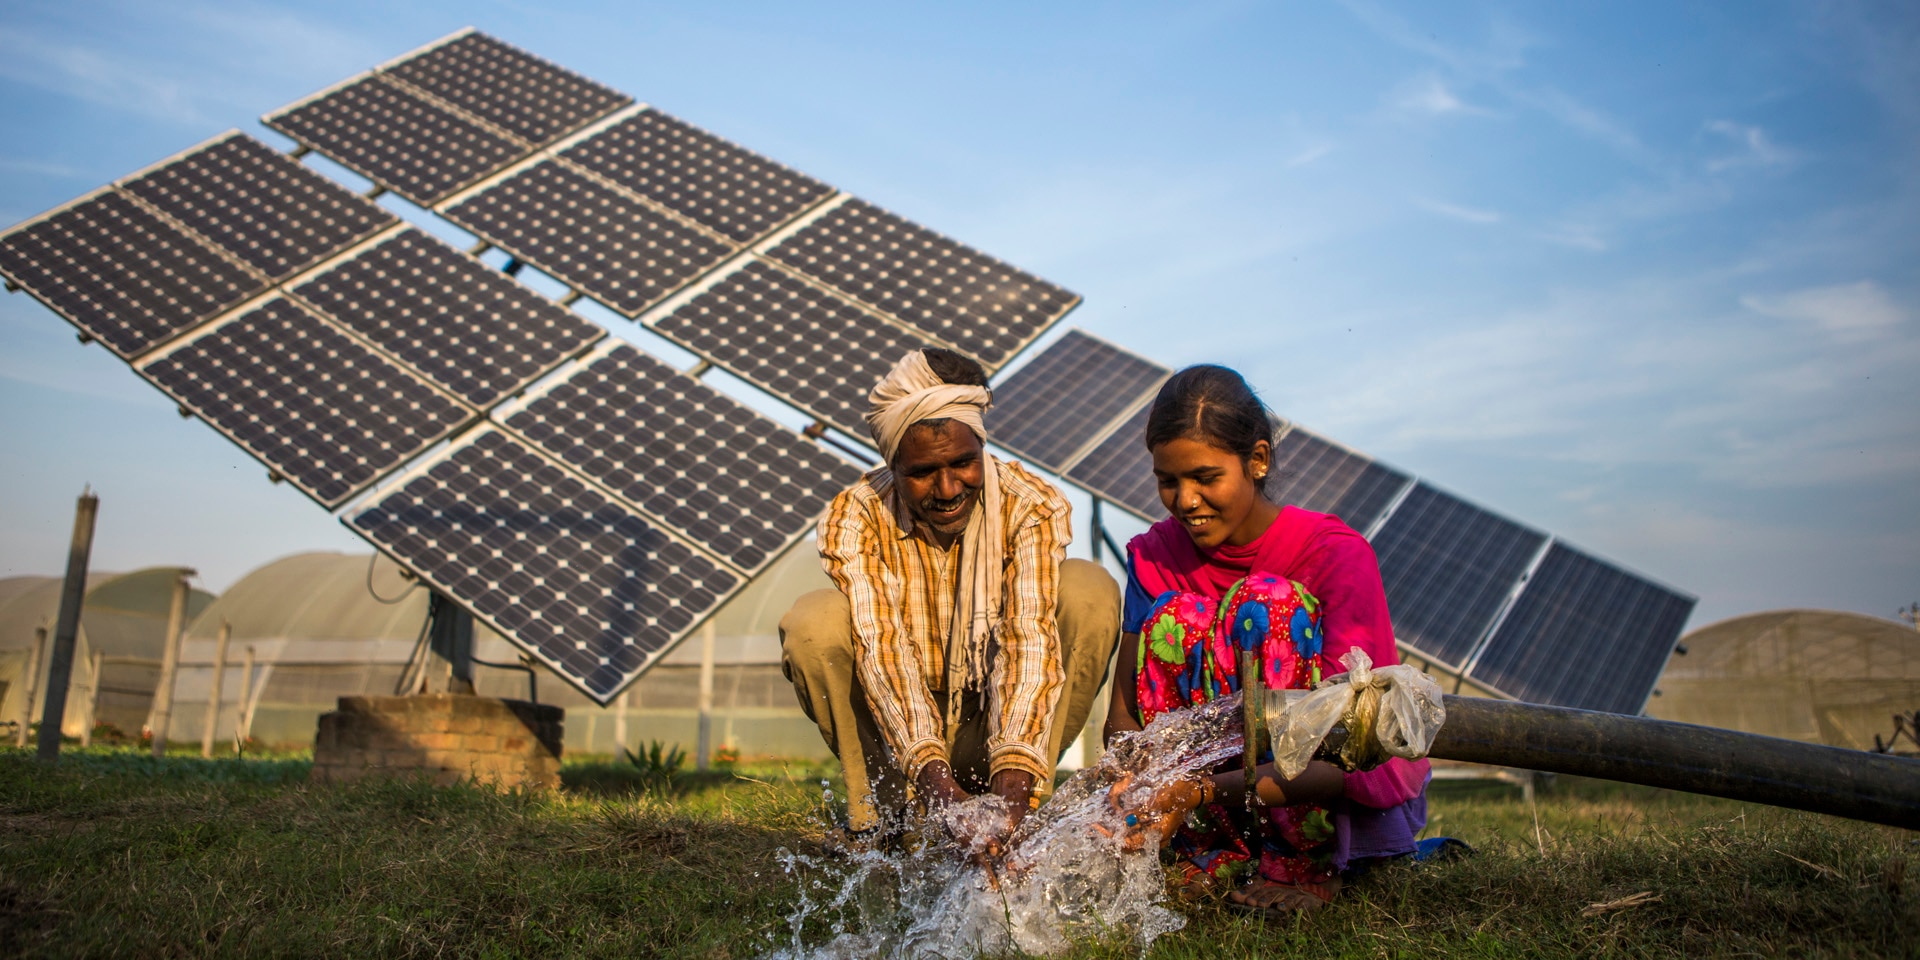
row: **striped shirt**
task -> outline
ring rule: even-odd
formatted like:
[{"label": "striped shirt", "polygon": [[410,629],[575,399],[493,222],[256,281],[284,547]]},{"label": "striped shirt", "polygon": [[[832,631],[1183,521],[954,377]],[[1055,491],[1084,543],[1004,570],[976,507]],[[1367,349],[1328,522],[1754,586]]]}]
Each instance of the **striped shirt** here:
[{"label": "striped shirt", "polygon": [[[961,537],[943,550],[895,498],[892,474],[883,466],[835,498],[817,534],[824,569],[850,601],[857,672],[874,716],[897,765],[911,780],[928,761],[949,759],[950,732],[934,693],[947,685],[947,638],[957,596]],[[1070,537],[1070,505],[1059,492],[1015,462],[998,461],[1006,542],[1001,616],[994,626],[995,659],[988,678],[993,692],[987,743],[991,771],[1023,769],[1043,781],[1051,777],[1054,758],[1048,755],[1048,732],[1064,679],[1056,619],[1060,564]]]}]

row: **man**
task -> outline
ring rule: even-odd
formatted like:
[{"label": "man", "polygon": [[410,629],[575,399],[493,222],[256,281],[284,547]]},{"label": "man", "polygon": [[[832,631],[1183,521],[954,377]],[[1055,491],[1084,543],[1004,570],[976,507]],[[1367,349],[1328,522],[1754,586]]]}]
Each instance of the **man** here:
[{"label": "man", "polygon": [[870,394],[869,428],[885,462],[835,499],[817,534],[822,563],[837,587],[802,596],[782,620],[783,669],[802,706],[843,764],[849,795],[848,827],[857,838],[878,833],[906,805],[908,784],[920,803],[934,810],[988,789],[1008,801],[1008,820],[974,842],[1002,839],[1050,789],[1054,764],[1084,724],[1118,636],[1119,594],[1113,579],[1095,563],[1062,559],[1070,536],[1070,506],[1057,490],[1018,464],[985,453],[982,414],[992,401],[985,374],[977,362],[948,350],[931,348],[906,354]]}]

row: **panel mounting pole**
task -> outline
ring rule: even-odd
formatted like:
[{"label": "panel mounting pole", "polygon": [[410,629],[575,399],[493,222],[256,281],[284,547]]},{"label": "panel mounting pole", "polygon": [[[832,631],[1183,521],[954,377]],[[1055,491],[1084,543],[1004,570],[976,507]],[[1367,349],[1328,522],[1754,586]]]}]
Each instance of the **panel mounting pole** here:
[{"label": "panel mounting pole", "polygon": [[431,635],[431,649],[450,666],[446,692],[460,694],[473,694],[475,690],[473,682],[473,621],[471,615],[443,595],[434,592],[430,601]]},{"label": "panel mounting pole", "polygon": [[37,754],[39,760],[49,762],[58,760],[82,604],[84,599],[88,566],[99,499],[88,489],[78,499],[69,557],[48,665],[48,671],[43,698],[44,705]]}]

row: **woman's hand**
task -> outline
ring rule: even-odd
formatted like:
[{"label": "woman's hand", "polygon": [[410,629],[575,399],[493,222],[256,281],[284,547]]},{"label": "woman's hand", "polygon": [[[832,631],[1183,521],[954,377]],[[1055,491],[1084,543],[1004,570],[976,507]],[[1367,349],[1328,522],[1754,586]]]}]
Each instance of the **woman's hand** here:
[{"label": "woman's hand", "polygon": [[1149,831],[1154,832],[1160,844],[1167,842],[1179,825],[1193,810],[1214,799],[1216,791],[1212,778],[1202,775],[1194,778],[1181,778],[1158,788],[1142,803],[1130,810],[1122,805],[1121,796],[1131,784],[1131,776],[1125,777],[1110,788],[1108,801],[1115,812],[1125,815],[1127,828],[1122,838],[1123,850],[1137,851],[1145,847]]}]

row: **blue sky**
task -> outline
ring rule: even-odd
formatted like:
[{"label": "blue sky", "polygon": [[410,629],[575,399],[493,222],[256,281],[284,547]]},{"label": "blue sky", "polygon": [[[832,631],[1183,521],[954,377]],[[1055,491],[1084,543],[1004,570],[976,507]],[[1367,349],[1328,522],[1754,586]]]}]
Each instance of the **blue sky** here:
[{"label": "blue sky", "polygon": [[[1887,616],[1920,594],[1920,13],[1903,3],[1205,4],[1150,6],[700,4],[301,4],[8,2],[0,19],[0,223],[14,223],[234,126],[281,144],[256,123],[261,114],[469,23],[1074,289],[1087,299],[1069,321],[1170,364],[1217,360],[1238,366],[1280,413],[1469,498],[1701,597],[1695,625],[1748,611],[1810,605]],[[26,296],[0,297],[0,576],[60,570],[75,494],[90,481],[103,495],[96,567],[193,564],[215,590],[273,557],[308,549],[363,549],[337,523],[203,425],[174,418],[171,404]]]}]

